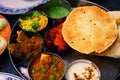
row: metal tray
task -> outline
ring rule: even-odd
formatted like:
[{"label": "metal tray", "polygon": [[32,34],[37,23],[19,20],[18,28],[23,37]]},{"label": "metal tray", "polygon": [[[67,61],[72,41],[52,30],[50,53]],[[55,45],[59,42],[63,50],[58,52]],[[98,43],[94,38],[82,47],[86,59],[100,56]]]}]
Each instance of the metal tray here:
[{"label": "metal tray", "polygon": [[[116,77],[120,70],[120,59],[118,59],[107,57],[98,56],[92,55],[88,55],[82,54],[72,49],[69,49],[66,53],[61,56],[65,62],[66,65],[69,65],[72,61],[80,59],[85,59],[89,60],[93,62],[97,65],[100,70],[101,76],[101,80],[114,80],[115,76]],[[22,65],[20,62],[21,61],[19,61],[12,56],[11,53],[9,53],[10,59],[17,72],[25,79],[29,80],[29,77],[27,73],[27,66],[25,65],[24,64],[27,64],[25,63]],[[95,5],[100,7],[108,11],[107,9],[99,5],[92,2],[80,0],[70,0],[70,2],[73,8],[76,7],[80,6]],[[11,39],[12,38],[14,34],[15,34],[17,30],[20,30],[18,23],[19,22],[16,22],[13,27],[11,35]],[[41,6],[37,6],[39,7],[33,8],[36,9],[40,9]],[[64,77],[63,80],[66,80]],[[51,25],[53,25],[52,23]]]}]

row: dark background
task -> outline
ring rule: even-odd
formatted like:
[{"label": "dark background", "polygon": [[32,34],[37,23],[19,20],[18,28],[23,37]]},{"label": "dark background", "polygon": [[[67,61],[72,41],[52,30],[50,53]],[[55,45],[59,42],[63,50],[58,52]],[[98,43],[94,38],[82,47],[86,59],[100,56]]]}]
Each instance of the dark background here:
[{"label": "dark background", "polygon": [[[14,67],[11,62],[9,56],[7,48],[1,56],[0,54],[0,72],[6,72],[14,74],[20,76],[14,68]],[[88,0],[94,2],[108,9],[109,10],[120,10],[120,0]],[[21,15],[9,15],[1,14],[3,15],[7,18],[11,26],[12,28],[13,26],[17,20],[20,16]],[[71,3],[72,3],[75,1],[73,0],[67,0]],[[118,79],[115,80],[120,80],[120,78],[119,76]],[[108,77],[107,75],[106,77]]]}]

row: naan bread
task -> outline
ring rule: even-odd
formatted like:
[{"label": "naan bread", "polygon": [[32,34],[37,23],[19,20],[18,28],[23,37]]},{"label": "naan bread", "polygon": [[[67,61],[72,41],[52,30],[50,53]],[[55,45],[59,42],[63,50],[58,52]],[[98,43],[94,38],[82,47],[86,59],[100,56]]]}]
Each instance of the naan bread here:
[{"label": "naan bread", "polygon": [[120,25],[118,25],[119,35],[117,39],[113,45],[106,50],[100,55],[104,56],[112,57],[116,58],[120,58]]},{"label": "naan bread", "polygon": [[106,50],[104,51],[102,55],[105,56],[113,57],[116,58],[120,58],[120,11],[111,11],[108,13],[112,14],[118,25],[118,37],[114,44]]},{"label": "naan bread", "polygon": [[98,7],[94,6],[84,6],[82,7],[78,7],[72,10],[70,14],[67,17],[63,25],[62,32],[63,37],[65,41],[66,41],[69,46],[78,51],[82,53],[89,54],[94,52],[96,53],[100,53],[104,51],[114,43],[118,35],[117,25],[115,20],[112,15],[108,13],[102,9]]},{"label": "naan bread", "polygon": [[107,13],[109,13],[113,16],[117,23],[118,24],[120,24],[120,11],[110,11]]}]

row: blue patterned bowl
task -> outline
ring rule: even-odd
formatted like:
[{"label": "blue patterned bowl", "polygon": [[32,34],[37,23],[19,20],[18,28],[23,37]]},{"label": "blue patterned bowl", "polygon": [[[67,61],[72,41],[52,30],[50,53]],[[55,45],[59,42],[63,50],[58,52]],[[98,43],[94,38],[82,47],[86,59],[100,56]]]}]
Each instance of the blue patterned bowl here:
[{"label": "blue patterned bowl", "polygon": [[10,73],[0,72],[0,80],[24,80],[24,79],[16,75]]},{"label": "blue patterned bowl", "polygon": [[[46,2],[50,0],[7,0],[9,1],[5,0],[0,0],[0,13],[5,14],[13,14],[11,15],[16,14],[22,14],[30,10],[39,5],[46,3]],[[18,5],[18,3],[19,3],[19,4]]]}]

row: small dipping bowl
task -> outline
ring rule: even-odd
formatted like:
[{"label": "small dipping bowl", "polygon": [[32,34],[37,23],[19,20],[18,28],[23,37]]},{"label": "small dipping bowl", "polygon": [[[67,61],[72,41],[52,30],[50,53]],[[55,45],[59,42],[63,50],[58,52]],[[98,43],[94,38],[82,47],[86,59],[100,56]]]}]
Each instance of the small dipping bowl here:
[{"label": "small dipping bowl", "polygon": [[12,35],[11,40],[9,45],[8,43],[8,47],[7,47],[9,51],[9,53],[13,55],[16,61],[19,61],[16,63],[18,63],[23,66],[27,67],[27,64],[28,66],[30,60],[36,56],[40,54],[39,53],[43,51],[44,47],[44,41],[42,36],[40,35],[42,34],[40,34],[36,32],[37,33],[26,32],[22,30],[18,30],[15,34]]},{"label": "small dipping bowl", "polygon": [[25,31],[32,32],[37,32],[42,30],[47,26],[48,22],[48,18],[41,10],[41,12],[37,10],[32,10],[24,14],[21,14],[23,15],[19,18],[18,23],[21,29]]},{"label": "small dipping bowl", "polygon": [[49,1],[43,5],[43,9],[46,15],[50,18],[54,19],[58,19],[63,18],[67,16],[71,10],[71,6],[69,2],[66,0],[51,0]]},{"label": "small dipping bowl", "polygon": [[68,67],[65,74],[66,80],[100,80],[100,71],[96,65],[97,64],[95,64],[92,62],[88,60],[82,59],[78,60],[76,60],[71,63]]},{"label": "small dipping bowl", "polygon": [[65,64],[62,58],[54,53],[53,53],[46,52],[42,53],[34,58],[33,58],[29,64],[28,69],[28,73],[31,79],[34,80],[61,80],[63,77],[65,73],[66,69]]}]

